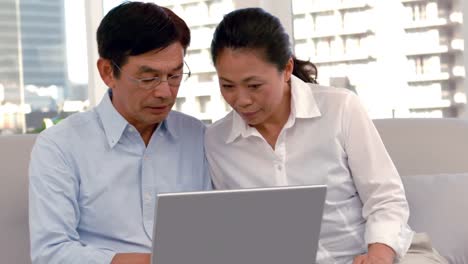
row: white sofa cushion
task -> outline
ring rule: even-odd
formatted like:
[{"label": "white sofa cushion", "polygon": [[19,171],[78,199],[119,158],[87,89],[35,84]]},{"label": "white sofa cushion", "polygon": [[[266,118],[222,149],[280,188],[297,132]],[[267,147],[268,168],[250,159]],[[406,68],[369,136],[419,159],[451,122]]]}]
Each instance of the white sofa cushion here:
[{"label": "white sofa cushion", "polygon": [[402,177],[406,193],[410,208],[410,216],[409,225],[417,232],[425,232],[430,235],[433,245],[441,254],[448,259],[451,264],[468,264],[468,173],[460,173],[458,174],[440,174],[408,176]]},{"label": "white sofa cushion", "polygon": [[0,136],[0,229],[0,254],[0,263],[31,264],[30,251],[28,216],[28,166],[31,149],[35,141],[36,135],[13,135],[11,136]]}]

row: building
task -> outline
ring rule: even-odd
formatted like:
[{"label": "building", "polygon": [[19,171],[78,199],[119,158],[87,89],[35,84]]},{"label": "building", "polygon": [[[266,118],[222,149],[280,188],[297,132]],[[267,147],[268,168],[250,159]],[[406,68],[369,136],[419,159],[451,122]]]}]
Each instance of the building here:
[{"label": "building", "polygon": [[[17,105],[20,111],[5,119],[12,120],[6,128],[0,124],[0,129],[12,129],[25,128],[24,120],[30,120],[25,124],[30,129],[34,122],[31,118],[24,118],[24,114],[28,115],[31,112],[40,111],[45,108],[50,109],[50,99],[61,101],[66,96],[68,79],[67,74],[64,1],[60,0],[2,0],[0,6],[0,84],[4,87],[3,104]],[[58,87],[59,92],[57,98],[40,98],[40,94],[30,93],[24,89],[28,86],[34,86],[40,88]],[[55,115],[57,111],[52,111],[51,115]],[[46,101],[46,106],[40,103]],[[4,113],[4,115],[11,115],[11,113]],[[42,114],[48,116],[47,112]]]},{"label": "building", "polygon": [[[291,0],[292,12],[290,17],[293,22],[292,44],[296,55],[300,58],[312,60],[318,67],[320,84],[350,88],[358,93],[373,118],[398,117],[456,117],[462,115],[466,100],[464,89],[465,70],[463,62],[462,9],[462,0],[400,0],[396,1],[362,0]],[[25,121],[24,112],[49,109],[49,114],[55,114],[60,108],[52,109],[50,101],[38,97],[40,93],[31,93],[32,90],[48,93],[56,90],[55,105],[61,105],[65,97],[83,99],[83,92],[68,82],[65,40],[64,0],[2,0],[0,7],[0,112],[7,113],[0,117],[0,130],[5,123],[9,128],[22,127]],[[187,53],[186,60],[194,75],[181,86],[175,108],[210,123],[222,117],[231,110],[220,95],[216,73],[209,54],[209,49],[213,31],[223,15],[235,9],[238,1],[226,0],[158,0],[157,3],[169,7],[186,20],[192,31],[192,42]],[[46,89],[24,89],[32,86]],[[118,4],[119,0],[108,3]]]},{"label": "building", "polygon": [[[463,58],[462,13],[461,0],[403,0],[395,1],[361,0],[292,0],[293,38],[295,54],[300,58],[310,60],[318,66],[319,74],[319,83],[326,85],[343,86],[357,92],[373,118],[407,117],[455,117],[462,116],[466,101],[466,97],[463,86],[465,77]],[[169,7],[187,21],[192,31],[192,42],[187,55],[187,60],[194,74],[181,88],[175,108],[210,123],[224,116],[230,109],[220,95],[215,71],[210,60],[209,49],[212,32],[224,14],[234,9],[233,1],[223,0],[181,0],[177,1],[158,1],[158,3]]]},{"label": "building", "polygon": [[168,7],[185,20],[191,30],[192,39],[185,58],[192,72],[192,76],[185,82],[181,86],[175,106],[176,110],[184,112],[194,116],[208,124],[223,117],[230,111],[230,107],[224,102],[220,93],[216,72],[212,64],[209,50],[214,29],[225,14],[235,9],[232,0],[179,0],[177,1],[157,1],[158,4]]},{"label": "building", "polygon": [[461,0],[401,0],[397,1],[361,0],[315,0],[311,1],[295,0],[293,4],[295,52],[300,57],[311,60],[319,67],[319,83],[329,84],[331,78],[344,77],[349,79],[350,86],[354,87],[364,102],[373,117],[456,117],[462,114],[466,100],[463,85],[465,74],[463,59],[462,13]]}]

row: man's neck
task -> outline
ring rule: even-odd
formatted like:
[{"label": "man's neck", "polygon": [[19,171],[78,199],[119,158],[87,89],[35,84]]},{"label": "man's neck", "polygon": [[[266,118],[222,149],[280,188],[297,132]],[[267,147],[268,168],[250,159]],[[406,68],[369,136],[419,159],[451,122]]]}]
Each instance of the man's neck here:
[{"label": "man's neck", "polygon": [[149,143],[152,136],[152,135],[158,126],[159,125],[158,123],[150,126],[140,127],[135,127],[139,133],[145,144],[145,146],[148,146]]}]

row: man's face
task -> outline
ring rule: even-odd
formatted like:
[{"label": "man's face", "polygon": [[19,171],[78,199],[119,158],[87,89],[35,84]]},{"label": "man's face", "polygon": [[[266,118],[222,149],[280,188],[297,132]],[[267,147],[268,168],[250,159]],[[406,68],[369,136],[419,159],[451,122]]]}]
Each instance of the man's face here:
[{"label": "man's face", "polygon": [[[184,64],[183,60],[184,54],[183,48],[178,41],[161,50],[155,50],[136,56],[129,56],[125,64],[120,66],[120,73],[119,78],[111,72],[107,79],[103,76],[104,81],[112,90],[113,95],[112,102],[117,111],[131,124],[139,130],[153,127],[165,119],[173,106],[177,96],[179,85],[175,86],[171,85],[166,81],[168,77],[182,73]],[[135,81],[138,79],[145,79],[158,77],[164,80],[156,86],[152,88],[145,87],[144,81]],[[108,61],[110,68],[112,62]]]}]

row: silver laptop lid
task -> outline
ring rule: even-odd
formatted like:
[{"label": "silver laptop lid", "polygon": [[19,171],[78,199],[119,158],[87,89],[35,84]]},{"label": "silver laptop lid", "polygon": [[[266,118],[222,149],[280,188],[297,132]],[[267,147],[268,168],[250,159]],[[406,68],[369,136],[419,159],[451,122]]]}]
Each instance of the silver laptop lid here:
[{"label": "silver laptop lid", "polygon": [[217,191],[163,194],[158,195],[158,202],[153,239],[153,264],[240,264],[244,263],[267,264],[294,264],[315,263],[316,254],[326,193],[326,186],[320,185],[313,186],[297,186]]}]

